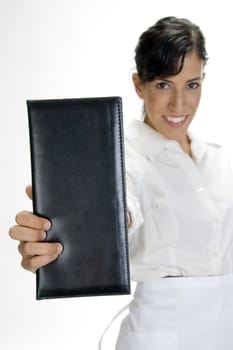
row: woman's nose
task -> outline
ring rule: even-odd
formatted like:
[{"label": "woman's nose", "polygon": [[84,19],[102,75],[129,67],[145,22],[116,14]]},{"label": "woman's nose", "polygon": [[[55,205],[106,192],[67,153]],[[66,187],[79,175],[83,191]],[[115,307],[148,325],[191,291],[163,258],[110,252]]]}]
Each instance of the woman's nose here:
[{"label": "woman's nose", "polygon": [[181,91],[174,91],[171,95],[169,101],[169,106],[168,106],[171,111],[177,114],[182,114],[184,111],[185,101],[185,97],[183,92]]}]

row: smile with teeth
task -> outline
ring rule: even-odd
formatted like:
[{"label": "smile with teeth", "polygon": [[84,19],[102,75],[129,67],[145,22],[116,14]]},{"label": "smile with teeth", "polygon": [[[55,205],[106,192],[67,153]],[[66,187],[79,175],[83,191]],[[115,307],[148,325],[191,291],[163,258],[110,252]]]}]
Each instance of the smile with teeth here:
[{"label": "smile with teeth", "polygon": [[173,125],[180,126],[184,124],[187,118],[187,115],[181,115],[179,116],[164,116],[165,121],[170,125]]}]

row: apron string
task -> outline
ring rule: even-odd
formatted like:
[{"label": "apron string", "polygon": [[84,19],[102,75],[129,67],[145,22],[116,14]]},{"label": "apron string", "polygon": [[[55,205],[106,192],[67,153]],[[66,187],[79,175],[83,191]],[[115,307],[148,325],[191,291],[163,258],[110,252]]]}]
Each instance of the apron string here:
[{"label": "apron string", "polygon": [[111,321],[105,329],[99,341],[98,348],[98,350],[102,350],[102,342],[104,337],[108,330],[116,319],[126,310],[129,308],[129,304],[131,303],[129,303],[126,305],[121,309],[117,312]]}]

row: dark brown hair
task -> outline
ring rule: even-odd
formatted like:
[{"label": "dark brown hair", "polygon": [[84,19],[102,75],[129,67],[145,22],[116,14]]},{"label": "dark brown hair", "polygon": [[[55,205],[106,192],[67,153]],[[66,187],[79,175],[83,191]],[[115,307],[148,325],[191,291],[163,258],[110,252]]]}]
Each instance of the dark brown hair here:
[{"label": "dark brown hair", "polygon": [[196,51],[200,59],[202,59],[205,65],[208,59],[205,44],[205,39],[199,27],[193,23],[186,19],[173,17],[166,17],[161,19],[141,34],[135,50],[135,59],[138,75],[142,82],[151,81],[157,78],[163,78],[177,74],[182,70],[184,59],[186,54],[194,50]]}]

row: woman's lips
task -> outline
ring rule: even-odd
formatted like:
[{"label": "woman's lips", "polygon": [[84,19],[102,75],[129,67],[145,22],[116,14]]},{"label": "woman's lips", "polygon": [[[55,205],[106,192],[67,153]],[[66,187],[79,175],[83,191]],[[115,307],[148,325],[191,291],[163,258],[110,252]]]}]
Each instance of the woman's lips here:
[{"label": "woman's lips", "polygon": [[184,125],[185,124],[188,117],[187,115],[178,115],[174,116],[163,116],[164,119],[167,124],[172,127],[180,127]]}]

